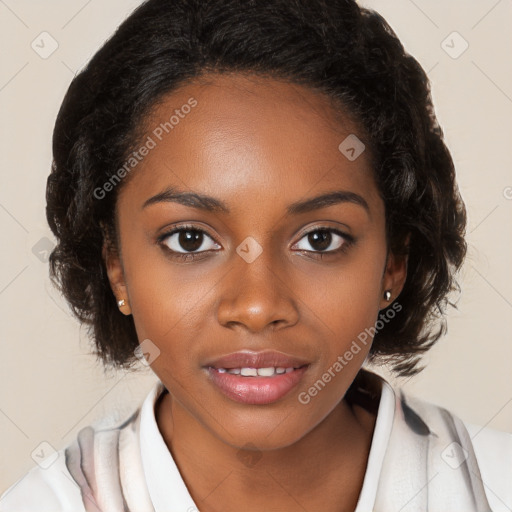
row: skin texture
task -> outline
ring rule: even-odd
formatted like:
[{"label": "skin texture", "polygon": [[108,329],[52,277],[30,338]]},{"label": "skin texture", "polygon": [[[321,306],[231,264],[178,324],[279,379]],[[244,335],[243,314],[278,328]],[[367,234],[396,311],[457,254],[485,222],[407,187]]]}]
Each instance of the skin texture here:
[{"label": "skin texture", "polygon": [[[351,162],[337,148],[350,133],[363,137],[355,123],[337,118],[327,98],[307,88],[267,78],[228,74],[189,84],[163,98],[147,121],[147,134],[193,97],[199,104],[147,154],[120,191],[116,211],[120,237],[120,254],[105,248],[104,254],[110,282],[117,299],[127,300],[120,312],[133,315],[139,340],[150,339],[161,351],[151,366],[168,390],[155,407],[158,426],[200,511],[241,510],[249,511],[354,510],[361,489],[376,418],[358,406],[351,407],[343,398],[370,349],[369,342],[306,406],[298,401],[299,392],[307,391],[366,328],[375,324],[380,310],[389,304],[383,298],[385,290],[391,290],[393,300],[400,293],[406,276],[406,262],[387,254],[384,205],[373,179],[368,149]],[[306,359],[310,365],[299,385],[283,398],[269,405],[245,405],[226,398],[210,383],[204,362],[241,349],[258,350],[273,349]],[[156,202],[144,208],[145,201],[170,187],[211,196],[226,203],[231,212],[209,212],[173,202]],[[190,224],[206,232],[196,260],[173,259],[163,246],[184,252],[176,234],[160,243],[156,239],[180,223]],[[288,216],[285,209],[293,203],[338,189],[362,195],[370,211],[350,201]],[[312,228],[336,228],[354,237],[356,241],[337,254],[326,254],[303,233]],[[262,247],[262,253],[249,264],[235,250],[249,235]],[[348,242],[333,231],[329,251]]]}]

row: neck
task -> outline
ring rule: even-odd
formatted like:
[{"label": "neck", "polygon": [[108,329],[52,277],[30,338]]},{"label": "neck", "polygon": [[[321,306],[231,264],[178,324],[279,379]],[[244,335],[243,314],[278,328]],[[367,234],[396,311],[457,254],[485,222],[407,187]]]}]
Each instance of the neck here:
[{"label": "neck", "polygon": [[166,392],[157,403],[155,409],[158,426],[167,445],[194,500],[203,512],[226,510],[225,504],[229,503],[231,509],[243,509],[247,512],[274,509],[283,512],[300,509],[329,511],[354,510],[362,486],[376,418],[375,406],[371,412],[356,404],[350,399],[343,399],[323,421],[298,441],[284,448],[262,451],[238,448],[227,444],[201,425]]}]

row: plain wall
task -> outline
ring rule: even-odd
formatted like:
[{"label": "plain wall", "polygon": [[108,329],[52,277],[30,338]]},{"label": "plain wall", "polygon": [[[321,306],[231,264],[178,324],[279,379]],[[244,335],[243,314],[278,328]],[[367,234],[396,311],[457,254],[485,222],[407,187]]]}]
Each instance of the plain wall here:
[{"label": "plain wall", "polygon": [[[75,72],[82,68],[104,41],[139,2],[135,0],[69,1],[8,0],[0,3],[2,63],[0,71],[1,142],[0,224],[3,242],[0,254],[0,336],[3,356],[0,361],[0,429],[1,433],[0,492],[35,465],[31,455],[45,441],[58,450],[73,440],[79,430],[118,406],[122,415],[140,403],[156,379],[148,369],[134,375],[115,373],[106,375],[90,354],[86,335],[71,316],[65,302],[50,285],[45,254],[53,238],[45,220],[45,186],[50,167],[52,129],[61,101]],[[457,310],[449,311],[448,333],[424,360],[428,367],[412,380],[389,378],[415,395],[444,406],[468,422],[512,432],[512,235],[512,67],[510,62],[512,3],[507,1],[375,0],[363,4],[379,11],[398,34],[407,50],[418,59],[431,78],[435,106],[456,166],[460,189],[468,209],[468,257],[460,279],[462,294]],[[55,52],[44,60],[30,45],[35,39],[40,51],[48,51],[52,44],[48,36],[38,36],[45,30],[59,43]],[[452,57],[461,51],[464,39],[470,46],[457,58]]]}]

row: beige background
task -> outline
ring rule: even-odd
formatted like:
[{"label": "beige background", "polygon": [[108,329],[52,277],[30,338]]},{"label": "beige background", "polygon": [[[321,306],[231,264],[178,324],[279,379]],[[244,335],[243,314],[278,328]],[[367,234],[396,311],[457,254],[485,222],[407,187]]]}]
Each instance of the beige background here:
[{"label": "beige background", "polygon": [[[70,442],[81,428],[118,406],[127,412],[143,398],[156,378],[147,370],[138,375],[106,374],[88,353],[88,339],[71,317],[62,298],[51,288],[44,259],[45,239],[53,240],[44,217],[45,185],[51,158],[51,134],[58,108],[73,74],[81,68],[139,1],[135,0],[51,0],[0,0],[2,65],[0,71],[1,142],[0,224],[3,242],[0,254],[0,336],[3,356],[0,361],[0,492],[34,465],[31,455],[44,441],[59,450]],[[408,49],[430,74],[437,113],[456,163],[460,187],[469,211],[469,253],[461,281],[463,292],[458,311],[450,312],[448,333],[425,359],[429,366],[422,374],[402,384],[412,393],[447,407],[467,421],[512,432],[512,171],[512,67],[510,63],[512,4],[509,0],[414,0],[376,0],[362,2],[382,13]],[[59,43],[55,52],[44,60],[30,46],[44,30]],[[459,54],[466,40],[470,47],[456,59],[449,56]],[[44,36],[46,50],[51,49],[49,36]]]}]

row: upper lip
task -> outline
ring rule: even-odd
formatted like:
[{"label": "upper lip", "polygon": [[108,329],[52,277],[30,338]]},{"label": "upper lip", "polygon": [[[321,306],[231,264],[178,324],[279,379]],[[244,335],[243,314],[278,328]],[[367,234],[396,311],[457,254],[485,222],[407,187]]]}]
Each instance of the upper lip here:
[{"label": "upper lip", "polygon": [[222,368],[230,369],[231,368],[255,368],[282,367],[286,368],[291,367],[297,368],[309,364],[307,360],[294,356],[273,350],[269,350],[257,352],[246,350],[227,354],[211,360],[205,364],[205,367]]}]

